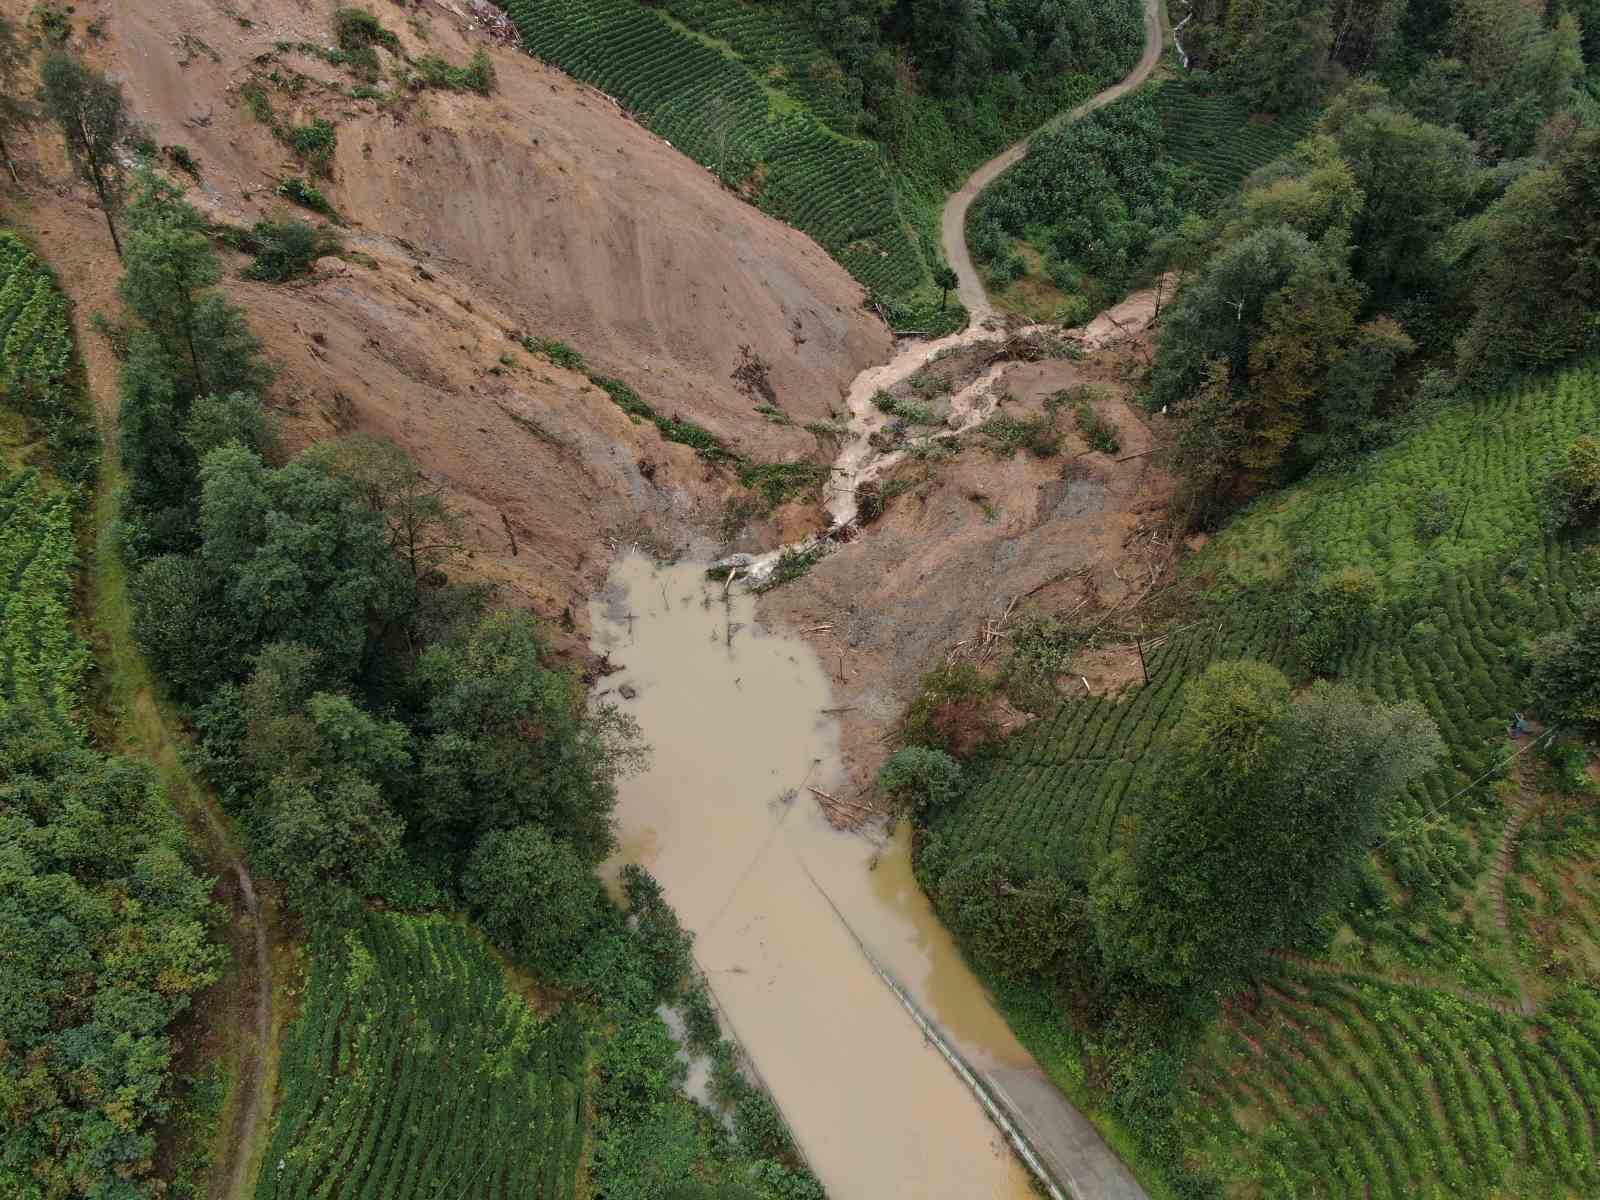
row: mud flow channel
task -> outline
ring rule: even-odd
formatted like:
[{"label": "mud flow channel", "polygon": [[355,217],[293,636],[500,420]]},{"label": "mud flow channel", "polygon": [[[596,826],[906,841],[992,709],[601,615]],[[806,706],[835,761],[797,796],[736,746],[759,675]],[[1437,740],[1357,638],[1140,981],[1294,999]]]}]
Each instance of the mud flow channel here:
[{"label": "mud flow channel", "polygon": [[706,580],[699,565],[659,566],[641,555],[621,558],[592,610],[595,647],[624,668],[598,686],[637,691],[623,706],[636,716],[652,749],[649,771],[623,782],[618,812],[622,859],[641,862],[656,875],[695,940],[695,953],[732,1028],[787,1118],[806,1156],[834,1200],[1023,1198],[1034,1196],[1028,1177],[974,1098],[872,968],[857,937],[955,1041],[973,1066],[1000,1069],[1032,1066],[960,959],[912,878],[903,840],[883,846],[827,826],[807,786],[831,790],[836,782],[837,734],[827,678],[805,642],[766,633],[754,624],[754,598]]}]

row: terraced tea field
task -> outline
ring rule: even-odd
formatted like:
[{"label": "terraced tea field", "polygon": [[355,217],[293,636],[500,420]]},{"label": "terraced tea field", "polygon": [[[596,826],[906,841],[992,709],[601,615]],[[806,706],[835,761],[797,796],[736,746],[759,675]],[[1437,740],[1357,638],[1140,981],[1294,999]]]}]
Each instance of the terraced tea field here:
[{"label": "terraced tea field", "polygon": [[91,656],[73,626],[73,574],[78,563],[70,494],[49,487],[37,472],[28,470],[0,479],[0,714],[12,705],[24,705],[50,714],[65,726],[74,714]]},{"label": "terraced tea field", "polygon": [[1197,185],[1197,199],[1209,199],[1212,204],[1227,196],[1250,173],[1282,155],[1315,125],[1316,112],[1277,116],[1252,114],[1238,99],[1221,91],[1210,93],[1182,79],[1166,81],[1152,93],[1164,125],[1167,154],[1191,171]]},{"label": "terraced tea field", "polygon": [[[1180,712],[1182,685],[1215,659],[1250,657],[1291,664],[1287,609],[1297,573],[1366,565],[1381,579],[1385,602],[1377,628],[1338,670],[1388,700],[1414,699],[1428,707],[1446,740],[1449,758],[1384,813],[1384,839],[1354,901],[1344,909],[1334,960],[1311,969],[1291,963],[1254,1005],[1231,1008],[1198,1056],[1178,1123],[1184,1154],[1255,1196],[1595,1195],[1600,1085],[1600,1010],[1591,993],[1562,986],[1600,975],[1569,962],[1561,978],[1539,977],[1523,1017],[1519,974],[1549,972],[1554,957],[1507,926],[1492,862],[1515,847],[1502,837],[1532,756],[1513,774],[1505,761],[1529,741],[1508,739],[1507,724],[1524,701],[1514,659],[1523,640],[1573,621],[1575,597],[1599,579],[1590,549],[1540,534],[1540,491],[1547,454],[1600,423],[1600,370],[1585,365],[1503,395],[1457,406],[1351,473],[1325,475],[1262,501],[1190,562],[1196,602],[1150,657],[1151,682],[1120,700],[1072,699],[1010,741],[936,827],[942,836],[1017,859],[1094,869],[1156,766],[1152,752]],[[1594,893],[1563,885],[1547,870],[1541,944],[1568,942],[1550,927],[1593,928]],[[1421,513],[1448,511],[1447,528],[1431,537]]]},{"label": "terraced tea field", "polygon": [[66,302],[49,270],[19,237],[0,229],[0,400],[39,428],[44,435],[54,471],[67,480],[79,484],[91,481],[98,459],[98,441],[84,414],[75,368],[74,350]]},{"label": "terraced tea field", "polygon": [[[517,25],[528,50],[616,97],[646,125],[776,217],[810,235],[867,287],[890,296],[906,296],[927,284],[928,270],[898,207],[892,183],[874,144],[844,137],[767,82],[771,72],[803,69],[784,60],[782,46],[799,44],[781,28],[753,28],[752,24],[777,20],[760,12],[716,23],[715,29],[735,40],[731,43],[689,30],[664,13],[629,0],[499,0]],[[756,55],[746,63],[735,46]]]},{"label": "terraced tea field", "polygon": [[411,1197],[456,1200],[552,1200],[574,1196],[583,1140],[585,1036],[579,1021],[563,1012],[542,1021],[506,984],[500,968],[464,926],[449,920],[367,913],[341,943],[335,936],[314,947],[304,1009],[287,1034],[281,1062],[277,1121],[256,1189],[257,1200],[400,1200]]},{"label": "terraced tea field", "polygon": [[1592,1195],[1600,1184],[1596,1106],[1600,1093],[1600,1005],[1584,995],[1550,1009],[1541,1021],[1528,1021],[1447,993],[1291,972],[1253,1008],[1231,1007],[1203,1050],[1177,1123],[1187,1143],[1234,1188],[1258,1186],[1262,1196],[1479,1196]]},{"label": "terraced tea field", "polygon": [[[20,703],[48,713],[65,727],[75,716],[90,654],[73,626],[73,578],[79,560],[72,513],[77,496],[29,467],[7,475],[5,460],[0,457],[0,711]],[[76,381],[75,354],[65,302],[51,274],[19,238],[0,230],[0,406],[20,416],[21,453],[25,459],[27,441],[42,431],[51,450],[52,467],[66,477],[86,482],[95,469],[94,439],[84,419]]]}]

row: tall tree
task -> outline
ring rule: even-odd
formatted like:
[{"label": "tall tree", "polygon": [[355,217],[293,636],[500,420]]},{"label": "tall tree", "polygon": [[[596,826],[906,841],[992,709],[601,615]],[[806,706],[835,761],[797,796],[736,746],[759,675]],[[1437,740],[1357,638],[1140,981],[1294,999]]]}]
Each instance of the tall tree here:
[{"label": "tall tree", "polygon": [[1574,136],[1553,164],[1522,176],[1480,217],[1467,224],[1460,234],[1461,263],[1472,273],[1475,312],[1458,349],[1462,370],[1496,376],[1553,365],[1600,346],[1600,175],[1600,130],[1583,130]]},{"label": "tall tree", "polygon": [[1185,706],[1157,782],[1143,804],[1133,845],[1112,855],[1094,879],[1091,902],[1097,939],[1108,966],[1151,985],[1193,995],[1235,987],[1249,979],[1268,949],[1302,940],[1327,911],[1376,837],[1383,804],[1437,758],[1443,745],[1427,712],[1413,703],[1389,706],[1348,685],[1320,683],[1295,700],[1282,673],[1264,663],[1217,663],[1185,690]]},{"label": "tall tree", "polygon": [[116,151],[130,129],[121,86],[70,55],[58,51],[46,58],[41,73],[41,98],[47,112],[61,129],[70,161],[81,178],[95,191],[106,220],[116,253],[121,257],[122,247],[115,219],[122,197],[126,174]]},{"label": "tall tree", "polygon": [[197,342],[197,312],[204,291],[219,282],[222,271],[197,212],[184,201],[179,190],[146,167],[136,174],[127,211],[127,245],[120,291],[129,308],[160,338],[174,356],[187,359],[193,378],[192,395],[207,392],[206,374]]},{"label": "tall tree", "polygon": [[1394,302],[1433,286],[1442,270],[1439,249],[1443,236],[1459,218],[1477,186],[1477,172],[1470,143],[1460,131],[1423,122],[1393,105],[1381,87],[1358,83],[1330,105],[1319,128],[1335,142],[1364,198],[1351,228],[1351,268],[1356,278],[1368,287],[1372,309],[1385,310]]},{"label": "tall tree", "polygon": [[0,13],[0,157],[15,183],[19,182],[18,172],[7,141],[16,131],[25,127],[33,118],[34,110],[22,94],[21,76],[31,57],[30,48],[18,35],[14,21]]}]

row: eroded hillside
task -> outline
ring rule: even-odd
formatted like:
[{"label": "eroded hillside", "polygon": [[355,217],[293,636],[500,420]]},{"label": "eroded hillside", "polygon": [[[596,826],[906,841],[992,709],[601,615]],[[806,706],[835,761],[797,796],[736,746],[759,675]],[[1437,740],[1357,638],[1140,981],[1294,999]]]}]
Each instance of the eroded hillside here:
[{"label": "eroded hillside", "polygon": [[[604,571],[608,538],[672,547],[719,523],[728,498],[742,494],[734,477],[626,414],[587,375],[622,379],[662,416],[700,424],[738,453],[763,462],[827,457],[805,425],[828,420],[855,371],[887,350],[887,331],[861,307],[861,290],[812,241],[750,207],[598,94],[502,43],[460,3],[389,4],[378,13],[400,50],[376,49],[376,77],[334,60],[333,0],[245,0],[237,5],[90,0],[70,16],[92,59],[124,84],[133,113],[160,147],[183,146],[198,164],[197,201],[217,223],[243,228],[266,216],[302,215],[275,191],[284,178],[305,177],[324,193],[343,224],[344,258],[323,260],[312,278],[286,285],[226,281],[281,368],[270,399],[291,448],[343,431],[373,431],[404,445],[468,516],[473,571],[552,617],[571,607]],[[23,152],[39,176],[30,221],[85,311],[115,312],[113,249],[83,187],[70,185],[54,139],[40,135]],[[464,64],[483,49],[498,80],[492,95],[401,86],[408,59]],[[293,154],[263,117],[284,129],[328,120],[337,139],[325,177]],[[744,346],[767,363],[775,402],[731,379]],[[564,370],[511,337],[557,338],[584,356],[583,370]],[[3,9],[24,20],[29,6],[7,0]],[[797,510],[782,525],[802,526],[811,518]]]}]

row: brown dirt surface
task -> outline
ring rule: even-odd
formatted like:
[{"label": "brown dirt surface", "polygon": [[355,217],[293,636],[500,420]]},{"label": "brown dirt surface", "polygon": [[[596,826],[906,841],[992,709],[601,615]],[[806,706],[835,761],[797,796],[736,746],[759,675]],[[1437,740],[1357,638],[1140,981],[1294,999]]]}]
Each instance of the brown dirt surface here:
[{"label": "brown dirt surface", "polygon": [[[1128,402],[1130,380],[1142,365],[1142,340],[1094,351],[1082,359],[1012,364],[996,384],[1008,394],[999,411],[1014,417],[1037,416],[1050,394],[1085,383],[1101,384],[1112,394],[1097,409],[1117,426],[1123,446],[1116,456],[1088,450],[1066,409],[1059,412],[1060,452],[1042,460],[1025,451],[999,458],[968,434],[954,459],[929,464],[903,463],[889,477],[912,485],[888,504],[885,514],[801,578],[763,596],[762,620],[808,633],[832,678],[842,715],[844,764],[858,787],[865,784],[887,753],[886,737],[924,674],[959,645],[974,646],[986,623],[1025,612],[1118,615],[1144,593],[1155,558],[1150,538],[1171,491],[1172,481],[1147,452],[1157,447],[1157,432]],[[1083,663],[1097,695],[1128,685],[1128,664],[1109,649]]]},{"label": "brown dirt surface", "polygon": [[[742,202],[702,169],[628,118],[611,99],[492,39],[459,2],[374,7],[408,52],[463,63],[480,47],[491,56],[499,81],[493,97],[428,90],[381,101],[350,98],[353,75],[310,54],[275,49],[282,42],[331,47],[334,0],[163,0],[88,0],[73,11],[73,47],[124,83],[132,112],[160,145],[184,145],[200,163],[201,183],[190,195],[213,220],[245,226],[265,216],[307,216],[273,193],[282,178],[307,174],[239,97],[245,84],[262,82],[280,122],[334,121],[339,141],[331,179],[316,179],[343,219],[345,248],[365,259],[324,259],[314,277],[285,286],[224,281],[282,369],[270,397],[289,450],[346,431],[376,432],[404,446],[466,515],[471,574],[501,585],[503,598],[554,619],[569,607],[579,623],[617,543],[633,541],[668,551],[716,529],[725,502],[739,491],[729,475],[626,415],[583,375],[559,369],[510,340],[511,331],[562,340],[585,356],[590,369],[624,380],[661,414],[698,422],[740,452],[762,460],[825,459],[830,451],[801,426],[831,418],[851,377],[890,348],[889,333],[861,307],[861,289],[809,239]],[[44,125],[18,148],[27,164],[25,216],[77,303],[114,314],[117,267],[99,215],[64,168],[57,139]],[[745,344],[765,359],[788,426],[763,419],[730,377]],[[823,519],[800,508],[751,527],[750,538],[770,541]],[[0,0],[0,10],[25,21],[26,0]]]}]

